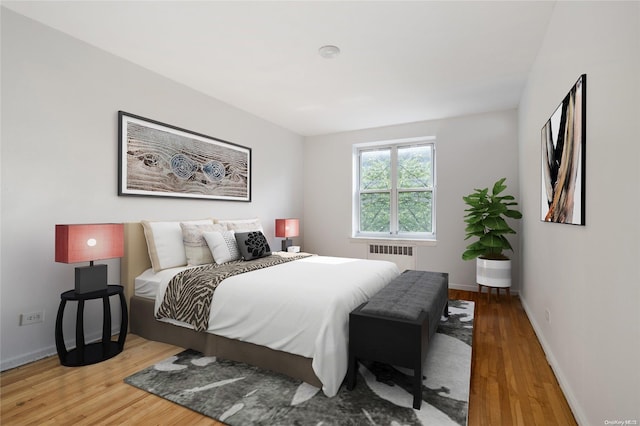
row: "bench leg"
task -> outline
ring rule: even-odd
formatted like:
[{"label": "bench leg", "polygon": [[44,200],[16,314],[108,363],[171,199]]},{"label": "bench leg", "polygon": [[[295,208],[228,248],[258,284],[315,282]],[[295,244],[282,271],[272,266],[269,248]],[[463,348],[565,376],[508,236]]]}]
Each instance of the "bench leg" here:
[{"label": "bench leg", "polygon": [[348,362],[347,381],[346,385],[348,390],[353,390],[356,384],[357,380],[357,361],[356,357],[350,354]]},{"label": "bench leg", "polygon": [[422,398],[422,367],[421,364],[418,368],[414,369],[414,391],[413,408],[418,410],[421,408]]}]

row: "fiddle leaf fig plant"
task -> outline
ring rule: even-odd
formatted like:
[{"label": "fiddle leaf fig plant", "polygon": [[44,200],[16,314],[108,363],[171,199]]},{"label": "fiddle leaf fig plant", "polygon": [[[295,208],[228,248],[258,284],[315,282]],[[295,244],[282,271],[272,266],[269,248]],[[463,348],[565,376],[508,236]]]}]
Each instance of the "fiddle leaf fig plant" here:
[{"label": "fiddle leaf fig plant", "polygon": [[518,204],[512,195],[500,195],[507,187],[504,183],[507,178],[501,178],[494,185],[490,193],[488,188],[476,189],[469,195],[462,197],[467,207],[464,221],[467,224],[465,230],[466,235],[465,240],[476,238],[474,242],[467,246],[462,255],[462,260],[471,260],[478,257],[495,260],[508,259],[503,253],[504,249],[514,251],[505,234],[516,234],[515,230],[510,227],[505,218],[520,219],[522,216],[521,212],[512,207]]}]

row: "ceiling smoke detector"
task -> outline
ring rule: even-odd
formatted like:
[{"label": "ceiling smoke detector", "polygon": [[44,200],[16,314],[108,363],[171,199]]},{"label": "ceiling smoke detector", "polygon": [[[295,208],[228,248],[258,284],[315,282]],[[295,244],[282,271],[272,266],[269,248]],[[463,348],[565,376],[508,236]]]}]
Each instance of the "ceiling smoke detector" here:
[{"label": "ceiling smoke detector", "polygon": [[330,59],[335,57],[339,55],[340,54],[340,50],[337,46],[331,45],[326,45],[319,48],[319,53],[323,58]]}]

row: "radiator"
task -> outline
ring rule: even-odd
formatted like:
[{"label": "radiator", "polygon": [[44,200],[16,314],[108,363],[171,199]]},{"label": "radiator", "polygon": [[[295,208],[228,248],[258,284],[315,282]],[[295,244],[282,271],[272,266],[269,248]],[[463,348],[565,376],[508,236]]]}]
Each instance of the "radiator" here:
[{"label": "radiator", "polygon": [[367,259],[391,261],[396,264],[401,272],[409,269],[414,271],[416,268],[416,246],[376,244],[368,244]]}]

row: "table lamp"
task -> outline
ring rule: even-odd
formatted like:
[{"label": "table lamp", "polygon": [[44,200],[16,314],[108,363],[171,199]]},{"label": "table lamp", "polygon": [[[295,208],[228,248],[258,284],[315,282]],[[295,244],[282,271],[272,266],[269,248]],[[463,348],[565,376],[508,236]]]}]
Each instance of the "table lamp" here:
[{"label": "table lamp", "polygon": [[288,218],[290,219],[276,219],[275,224],[275,231],[276,237],[285,238],[282,242],[282,251],[287,251],[288,247],[292,246],[293,242],[289,237],[297,237],[299,234],[299,219]]},{"label": "table lamp", "polygon": [[94,265],[94,261],[100,259],[121,258],[124,253],[124,229],[123,224],[108,224],[76,224],[56,225],[55,232],[55,262],[67,263],[90,262],[89,266],[75,267],[75,292],[81,294],[107,289],[107,264]]}]

